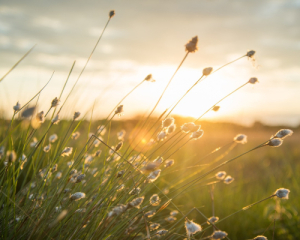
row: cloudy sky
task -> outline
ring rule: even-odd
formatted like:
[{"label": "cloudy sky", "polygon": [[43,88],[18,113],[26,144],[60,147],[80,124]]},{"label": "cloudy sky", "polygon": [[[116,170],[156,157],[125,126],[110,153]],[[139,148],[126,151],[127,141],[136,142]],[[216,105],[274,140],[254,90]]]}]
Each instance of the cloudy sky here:
[{"label": "cloudy sky", "polygon": [[221,109],[217,112],[210,112],[205,118],[217,121],[233,121],[243,124],[249,124],[257,120],[271,124],[299,125],[300,121],[300,0],[166,0],[162,1],[116,0],[67,0],[31,0],[8,1],[3,0],[0,4],[0,77],[4,75],[33,45],[37,44],[32,53],[9,75],[0,84],[0,112],[9,118],[12,114],[12,106],[18,101],[24,104],[47,82],[54,70],[54,77],[39,98],[39,109],[46,111],[49,107],[51,99],[59,95],[72,64],[76,60],[75,67],[62,99],[66,97],[92,50],[108,19],[108,12],[114,8],[116,15],[111,20],[88,66],[82,76],[63,114],[68,117],[74,110],[88,113],[95,102],[94,118],[105,117],[123,96],[152,72],[155,83],[145,82],[124,102],[125,118],[144,114],[153,107],[173,73],[185,54],[184,44],[191,38],[197,35],[199,39],[199,51],[188,56],[157,108],[157,115],[173,104],[201,75],[203,68],[208,67],[216,68],[241,56],[251,49],[256,51],[256,68],[247,58],[243,58],[201,82],[174,110],[174,114],[178,114],[198,117],[220,99],[247,81],[251,77],[258,77],[259,84],[246,86],[229,98],[220,103]]}]

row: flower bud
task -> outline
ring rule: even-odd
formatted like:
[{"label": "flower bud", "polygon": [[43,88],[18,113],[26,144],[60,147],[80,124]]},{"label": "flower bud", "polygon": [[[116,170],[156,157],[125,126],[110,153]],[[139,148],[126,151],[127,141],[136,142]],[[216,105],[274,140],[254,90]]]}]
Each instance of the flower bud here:
[{"label": "flower bud", "polygon": [[109,13],[109,18],[111,18],[115,15],[115,11],[113,10],[112,9]]},{"label": "flower bud", "polygon": [[186,49],[187,52],[192,53],[197,51],[198,49],[198,45],[197,47],[198,41],[198,37],[196,36],[194,37],[185,45]]},{"label": "flower bud", "polygon": [[279,188],[279,190],[278,188],[274,194],[279,198],[283,199],[287,199],[289,198],[288,194],[289,196],[290,191],[289,189]]},{"label": "flower bud", "polygon": [[248,83],[253,84],[258,83],[258,79],[255,77],[253,77],[249,79]]},{"label": "flower bud", "polygon": [[211,67],[207,67],[209,68],[204,68],[203,71],[203,75],[206,76],[210,75],[213,70],[213,68]]}]

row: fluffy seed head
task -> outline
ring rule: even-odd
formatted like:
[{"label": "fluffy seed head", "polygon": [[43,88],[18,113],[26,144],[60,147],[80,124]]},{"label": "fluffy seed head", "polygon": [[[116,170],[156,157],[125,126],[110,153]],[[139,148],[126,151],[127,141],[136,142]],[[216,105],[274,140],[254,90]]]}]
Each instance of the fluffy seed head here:
[{"label": "fluffy seed head", "polygon": [[167,232],[168,234],[168,230],[162,229],[156,232],[156,234],[160,236],[162,236],[166,234]]},{"label": "fluffy seed head", "polygon": [[195,126],[196,125],[192,122],[188,122],[190,123],[185,123],[181,126],[181,130],[186,133],[190,132],[190,131],[194,130]]},{"label": "fluffy seed head", "polygon": [[72,134],[72,139],[76,140],[77,139],[79,138],[80,134],[81,133],[77,131],[73,133]]},{"label": "fluffy seed head", "polygon": [[10,151],[7,151],[6,155],[7,157],[6,161],[9,162],[15,162],[16,158],[17,158],[16,154],[14,150]]},{"label": "fluffy seed head", "polygon": [[226,232],[218,230],[219,231],[215,231],[211,236],[212,239],[221,239],[225,238],[228,234]]},{"label": "fluffy seed head", "polygon": [[51,134],[53,135],[50,135],[49,140],[49,142],[54,143],[58,138],[59,137],[55,134]]},{"label": "fluffy seed head", "polygon": [[119,205],[115,207],[108,213],[108,217],[117,216],[121,215],[123,213],[127,210],[127,206],[122,204],[120,205]]},{"label": "fluffy seed head", "polygon": [[233,139],[236,143],[240,143],[243,144],[247,143],[247,136],[243,134],[239,134]]},{"label": "fluffy seed head", "polygon": [[275,139],[270,139],[268,143],[266,145],[273,147],[278,147],[282,145],[283,141],[282,139],[278,138],[273,138]]},{"label": "fluffy seed head", "polygon": [[141,191],[141,190],[138,186],[137,188],[133,188],[129,193],[131,195],[138,195]]},{"label": "fluffy seed head", "polygon": [[253,84],[255,84],[259,82],[257,78],[255,77],[253,77],[249,79],[248,83]]},{"label": "fluffy seed head", "polygon": [[292,135],[293,133],[293,131],[289,129],[283,129],[279,130],[275,135],[274,138],[278,138],[283,139],[287,137]]},{"label": "fluffy seed head", "polygon": [[155,82],[155,81],[152,76],[152,74],[150,74],[146,76],[144,80],[147,81],[151,82]]},{"label": "fluffy seed head", "polygon": [[56,97],[52,100],[51,105],[51,107],[55,107],[59,105],[60,100]]},{"label": "fluffy seed head", "polygon": [[279,198],[284,199],[288,199],[289,197],[290,190],[288,189],[283,188],[279,188],[279,190],[278,188],[274,194]]},{"label": "fluffy seed head", "polygon": [[196,140],[202,137],[204,133],[204,131],[203,130],[199,130],[194,132],[193,132],[190,137],[191,139]]},{"label": "fluffy seed head", "polygon": [[82,114],[79,112],[75,112],[73,116],[73,120],[75,120]]},{"label": "fluffy seed head", "polygon": [[177,125],[173,124],[169,126],[167,130],[167,133],[170,134],[174,132],[176,128],[176,126]]},{"label": "fluffy seed head", "polygon": [[157,141],[162,141],[167,137],[167,133],[164,131],[162,131],[158,133],[157,137]]},{"label": "fluffy seed head", "polygon": [[73,148],[71,147],[64,147],[66,148],[62,151],[61,156],[69,156],[72,152]]},{"label": "fluffy seed head", "polygon": [[219,171],[219,172],[215,174],[217,175],[215,175],[217,179],[222,180],[225,178],[226,174],[226,172],[224,171]]},{"label": "fluffy seed head", "polygon": [[172,216],[176,216],[178,213],[178,211],[176,210],[174,210],[170,212],[171,217]]},{"label": "fluffy seed head", "polygon": [[144,199],[144,196],[140,197],[134,199],[130,202],[128,203],[128,207],[132,207],[133,209],[133,207],[138,208],[140,208],[140,206],[142,203]]},{"label": "fluffy seed head", "polygon": [[119,140],[123,141],[125,136],[126,132],[125,130],[121,130],[121,131],[117,133],[117,136],[118,140]]},{"label": "fluffy seed head", "polygon": [[268,240],[267,237],[266,237],[262,235],[258,235],[260,236],[256,236],[256,237],[252,239],[255,240]]},{"label": "fluffy seed head", "polygon": [[251,50],[247,52],[246,55],[249,59],[250,58],[254,57],[254,56],[256,52],[253,50]]},{"label": "fluffy seed head", "polygon": [[81,174],[77,176],[76,179],[75,183],[79,183],[80,182],[84,179],[86,175],[85,174]]},{"label": "fluffy seed head", "polygon": [[216,112],[220,109],[220,106],[215,106],[211,109]]},{"label": "fluffy seed head", "polygon": [[146,217],[150,218],[154,216],[156,212],[155,210],[151,210],[145,213],[145,217]]},{"label": "fluffy seed head", "polygon": [[224,183],[229,184],[233,182],[234,180],[234,178],[229,175],[224,179]]},{"label": "fluffy seed head", "polygon": [[49,144],[45,146],[43,150],[45,151],[43,152],[49,152],[49,151],[51,148],[51,144],[49,142]]},{"label": "fluffy seed head", "polygon": [[118,143],[115,149],[116,152],[120,150],[122,148],[123,144],[122,140],[121,142]]},{"label": "fluffy seed head", "polygon": [[164,128],[168,128],[170,125],[174,124],[175,120],[173,117],[169,117],[167,118],[162,121],[162,127]]},{"label": "fluffy seed head", "polygon": [[186,45],[185,44],[186,50],[187,52],[192,53],[196,52],[198,49],[198,45],[197,47],[198,41],[198,36],[193,37]]},{"label": "fluffy seed head", "polygon": [[115,114],[121,116],[121,114],[125,111],[123,109],[123,105],[120,105],[120,107],[119,105],[115,111]]},{"label": "fluffy seed head", "polygon": [[57,114],[52,120],[53,125],[54,124],[58,124],[60,120],[59,114]]},{"label": "fluffy seed head", "polygon": [[151,225],[150,223],[150,228],[152,231],[157,229],[161,226],[160,225],[159,223],[152,223]]},{"label": "fluffy seed head", "polygon": [[160,204],[161,200],[158,195],[159,194],[153,194],[150,198],[150,204],[153,206],[158,206]]},{"label": "fluffy seed head", "polygon": [[86,195],[84,195],[86,194],[81,192],[77,192],[75,193],[70,196],[70,200],[75,201],[77,201],[83,198],[85,198]]},{"label": "fluffy seed head", "polygon": [[21,106],[19,102],[18,101],[14,107],[13,105],[13,109],[15,112],[20,110]]},{"label": "fluffy seed head", "polygon": [[42,111],[38,113],[37,112],[36,119],[39,123],[43,123],[45,121],[44,112]]},{"label": "fluffy seed head", "polygon": [[173,166],[175,161],[173,159],[169,159],[165,161],[165,163],[164,167],[167,168],[172,166],[172,164]]},{"label": "fluffy seed head", "polygon": [[216,223],[219,219],[219,217],[218,217],[213,216],[209,218],[207,222],[207,224]]},{"label": "fluffy seed head", "polygon": [[213,70],[213,68],[211,67],[207,67],[209,68],[204,68],[203,71],[203,75],[206,76],[210,75]]},{"label": "fluffy seed head", "polygon": [[196,233],[201,231],[202,229],[202,227],[198,224],[192,221],[187,219],[185,222],[185,226],[188,237],[189,236]]},{"label": "fluffy seed head", "polygon": [[109,13],[109,18],[111,18],[115,15],[115,11],[113,10],[112,9]]},{"label": "fluffy seed head", "polygon": [[147,178],[149,182],[154,182],[156,180],[158,180],[156,179],[160,176],[161,170],[162,169],[158,169],[154,171],[149,174]]}]

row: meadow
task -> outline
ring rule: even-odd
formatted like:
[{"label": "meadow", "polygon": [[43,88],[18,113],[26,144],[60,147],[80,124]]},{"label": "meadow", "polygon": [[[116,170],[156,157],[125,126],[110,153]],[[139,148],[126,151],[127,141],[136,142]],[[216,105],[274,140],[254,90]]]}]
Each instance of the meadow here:
[{"label": "meadow", "polygon": [[[198,81],[182,96],[178,96],[178,101],[159,116],[152,115],[172,80],[188,55],[197,51],[198,37],[193,37],[185,46],[186,54],[166,86],[150,113],[131,120],[122,120],[122,115],[126,110],[125,99],[145,81],[153,81],[151,73],[122,99],[105,119],[86,121],[87,113],[74,112],[73,119],[60,119],[60,113],[68,110],[65,105],[74,88],[68,93],[64,92],[69,76],[60,95],[49,104],[49,109],[38,112],[39,96],[42,91],[47,91],[47,84],[34,96],[24,104],[18,103],[11,107],[13,115],[11,119],[1,119],[0,132],[1,191],[0,208],[1,239],[184,239],[300,239],[299,199],[299,166],[298,162],[300,155],[298,128],[290,130],[283,126],[269,127],[258,123],[250,127],[235,124],[202,121],[201,117],[210,111],[218,111],[220,102],[226,98],[231,96],[243,86],[252,84],[259,87],[258,78],[252,77],[241,86],[224,97],[196,119],[172,115],[172,111],[194,86],[214,73],[244,57],[254,62],[255,50],[247,51],[240,57],[215,70],[211,67],[205,68]],[[79,80],[102,37],[103,31],[77,80]],[[111,10],[106,27],[114,15]],[[18,62],[7,74],[18,66]],[[91,113],[96,110],[91,107]],[[0,81],[5,80],[5,75]]]}]

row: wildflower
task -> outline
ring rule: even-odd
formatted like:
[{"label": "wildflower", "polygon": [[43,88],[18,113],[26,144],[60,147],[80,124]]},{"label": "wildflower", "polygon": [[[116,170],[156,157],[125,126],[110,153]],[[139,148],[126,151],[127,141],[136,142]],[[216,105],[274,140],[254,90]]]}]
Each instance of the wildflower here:
[{"label": "wildflower", "polygon": [[54,124],[58,124],[60,120],[59,115],[58,113],[52,120],[53,125]]},{"label": "wildflower", "polygon": [[77,131],[73,133],[72,134],[72,139],[76,140],[77,139],[79,138],[80,134],[81,133]]},{"label": "wildflower", "polygon": [[51,148],[51,144],[49,142],[49,144],[45,146],[43,150],[45,151],[43,152],[49,152],[49,151]]},{"label": "wildflower", "polygon": [[239,134],[233,139],[236,143],[240,143],[243,144],[247,143],[247,136],[243,134]]},{"label": "wildflower", "polygon": [[254,239],[253,237],[253,240],[268,240],[267,237],[260,235],[258,237],[257,235]]},{"label": "wildflower", "polygon": [[219,231],[214,231],[214,232],[211,236],[212,239],[221,239],[225,238],[228,234],[226,232],[222,231],[217,230]]},{"label": "wildflower", "polygon": [[282,145],[283,141],[282,139],[278,138],[273,138],[275,139],[270,139],[266,145],[273,147],[278,147]]},{"label": "wildflower", "polygon": [[224,180],[224,183],[229,184],[233,182],[234,181],[234,177],[233,179],[229,174]]},{"label": "wildflower", "polygon": [[56,164],[52,167],[51,172],[53,172],[57,171],[58,167],[58,164]]},{"label": "wildflower", "polygon": [[128,203],[128,207],[132,207],[133,209],[133,207],[138,208],[140,208],[140,206],[142,203],[144,199],[144,196],[140,197],[134,199],[130,202]]},{"label": "wildflower", "polygon": [[192,139],[196,140],[202,137],[204,132],[203,130],[200,130],[193,132],[190,137]]},{"label": "wildflower", "polygon": [[152,223],[151,225],[150,223],[150,228],[152,231],[157,229],[161,226],[160,225],[159,223]]},{"label": "wildflower", "polygon": [[108,216],[109,218],[113,216],[118,216],[125,212],[127,210],[127,206],[122,204],[121,205],[114,207],[108,214]]},{"label": "wildflower", "polygon": [[6,156],[6,161],[12,163],[10,162],[15,162],[16,158],[16,154],[14,150],[10,151],[7,151]]},{"label": "wildflower", "polygon": [[123,141],[125,136],[126,132],[125,130],[121,130],[121,131],[117,133],[117,136],[118,140]]},{"label": "wildflower", "polygon": [[60,101],[56,96],[52,101],[51,104],[51,108],[58,106]]},{"label": "wildflower", "polygon": [[166,221],[170,223],[172,223],[177,220],[177,218],[173,216],[169,216],[165,218]]},{"label": "wildflower", "polygon": [[293,133],[293,131],[289,129],[283,129],[279,130],[275,135],[274,138],[278,138],[283,139],[287,137],[292,135]]},{"label": "wildflower", "polygon": [[278,188],[274,194],[279,198],[284,199],[288,199],[290,191],[289,189],[279,188],[279,190]]},{"label": "wildflower", "polygon": [[157,230],[156,234],[162,236],[166,234],[167,232],[168,234],[168,230],[162,229],[158,231]]},{"label": "wildflower", "polygon": [[129,193],[131,195],[138,195],[141,191],[141,190],[138,186],[137,188],[133,188]]},{"label": "wildflower", "polygon": [[162,132],[158,133],[157,137],[157,141],[162,141],[167,137],[167,133],[164,131],[160,131]]},{"label": "wildflower", "polygon": [[106,132],[106,130],[105,125],[101,125],[97,127],[97,134],[99,134],[103,136]]},{"label": "wildflower", "polygon": [[62,172],[57,172],[56,176],[54,176],[58,179],[60,179],[62,176]]},{"label": "wildflower", "polygon": [[36,139],[35,136],[30,144],[30,147],[36,147],[38,143],[37,137]]},{"label": "wildflower", "polygon": [[157,179],[160,175],[161,169],[157,169],[159,170],[156,170],[152,172],[148,175],[147,180],[150,182],[154,182],[156,179],[157,181]]},{"label": "wildflower", "polygon": [[198,37],[196,36],[194,37],[185,45],[186,49],[187,52],[192,53],[197,51],[198,49],[197,42],[198,44]]},{"label": "wildflower", "polygon": [[198,232],[202,230],[202,227],[198,224],[190,220],[186,219],[185,224],[186,231],[188,236],[189,236]]},{"label": "wildflower", "polygon": [[253,84],[258,83],[258,79],[255,77],[253,77],[249,79],[248,83]]},{"label": "wildflower", "polygon": [[109,13],[109,18],[111,18],[115,15],[115,11],[113,10],[112,9]]},{"label": "wildflower", "polygon": [[0,149],[0,160],[4,155],[5,151],[5,147],[3,146],[1,146]]},{"label": "wildflower", "polygon": [[217,179],[222,180],[225,178],[226,174],[226,172],[224,171],[219,171],[219,172],[215,174],[217,175],[215,175]]},{"label": "wildflower", "polygon": [[42,112],[37,113],[36,118],[40,123],[43,123],[45,121],[44,112],[45,111],[40,111]]},{"label": "wildflower", "polygon": [[58,138],[59,137],[55,134],[52,134],[49,138],[49,142],[54,143]]},{"label": "wildflower", "polygon": [[219,217],[218,217],[213,216],[209,218],[207,222],[207,224],[216,223],[219,219]]},{"label": "wildflower", "polygon": [[122,148],[123,144],[122,140],[121,142],[118,143],[115,150],[116,152],[120,150]]},{"label": "wildflower", "polygon": [[246,55],[248,58],[253,58],[256,52],[253,50],[251,50],[247,52]]},{"label": "wildflower", "polygon": [[144,81],[155,82],[155,81],[152,76],[152,74],[150,74],[146,76],[144,80]]},{"label": "wildflower", "polygon": [[211,109],[216,112],[220,109],[220,106],[215,106]]},{"label": "wildflower", "polygon": [[153,194],[150,198],[150,204],[153,206],[158,206],[160,204],[161,200],[158,195],[159,194]]},{"label": "wildflower", "polygon": [[62,151],[61,156],[69,156],[72,152],[73,148],[71,147],[64,147],[66,148]]},{"label": "wildflower", "polygon": [[83,198],[85,198],[86,195],[84,195],[86,194],[81,192],[77,192],[75,193],[70,196],[70,200],[75,201],[77,201]]},{"label": "wildflower", "polygon": [[173,124],[169,126],[167,130],[167,133],[170,134],[174,132],[176,128],[176,126],[177,125]]},{"label": "wildflower", "polygon": [[68,167],[70,168],[74,163],[73,159],[72,161],[68,161],[67,164]]},{"label": "wildflower", "polygon": [[94,157],[99,157],[101,155],[102,151],[103,150],[98,150],[94,153]]},{"label": "wildflower", "polygon": [[203,71],[203,75],[206,76],[210,75],[213,70],[213,68],[211,67],[207,67],[209,68],[204,68]]},{"label": "wildflower", "polygon": [[164,167],[166,168],[170,167],[174,165],[174,160],[173,159],[169,159],[165,161],[165,163]]},{"label": "wildflower", "polygon": [[178,213],[178,211],[176,210],[174,210],[170,212],[170,215],[175,217]]},{"label": "wildflower", "polygon": [[145,213],[145,217],[148,217],[149,218],[154,216],[156,212],[155,210],[151,210]]},{"label": "wildflower", "polygon": [[181,130],[185,133],[187,133],[191,131],[192,132],[197,131],[200,127],[199,125],[198,129],[195,130],[195,126],[197,126],[192,122],[188,122],[190,123],[186,123],[181,126]]},{"label": "wildflower", "polygon": [[82,114],[79,112],[75,112],[73,116],[73,120],[75,120]]},{"label": "wildflower", "polygon": [[21,115],[21,117],[26,118],[28,118],[32,116],[36,108],[35,105],[34,107],[30,107],[23,111]]},{"label": "wildflower", "polygon": [[174,124],[175,120],[173,117],[169,117],[167,118],[162,121],[162,127],[164,128],[168,128],[170,125]]},{"label": "wildflower", "polygon": [[119,105],[115,111],[115,114],[119,116],[119,117],[123,114],[124,110],[123,109],[123,105],[120,105],[120,107]]},{"label": "wildflower", "polygon": [[75,183],[79,183],[80,182],[84,179],[86,175],[85,174],[81,174],[77,176],[76,179]]},{"label": "wildflower", "polygon": [[123,175],[125,172],[125,170],[121,170],[123,171],[119,171],[117,174],[117,178],[119,178],[119,177],[123,176]]},{"label": "wildflower", "polygon": [[14,107],[13,105],[13,110],[16,112],[20,110],[21,106],[19,102],[18,101]]}]

